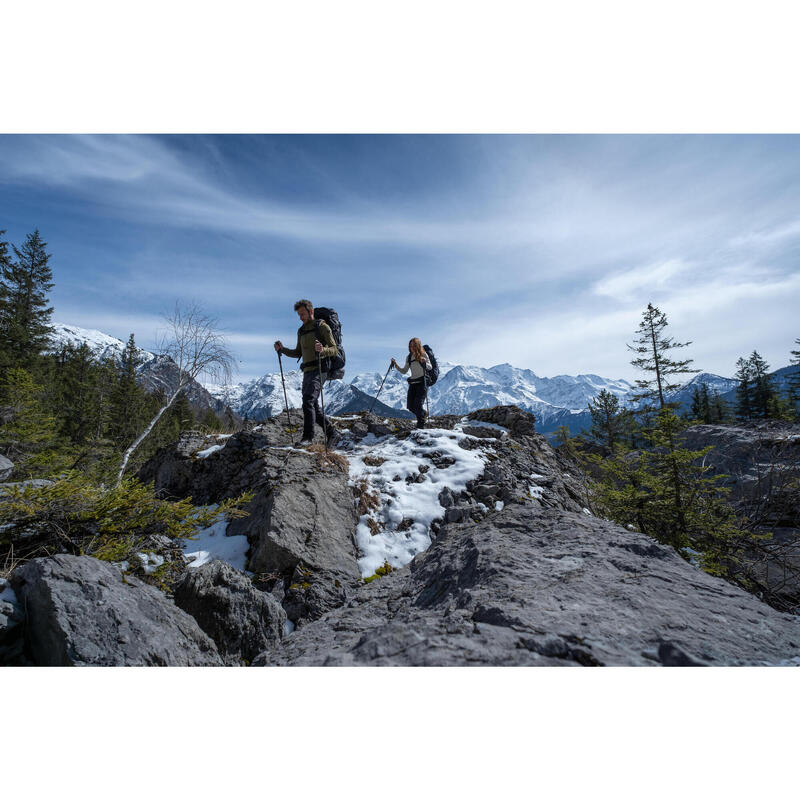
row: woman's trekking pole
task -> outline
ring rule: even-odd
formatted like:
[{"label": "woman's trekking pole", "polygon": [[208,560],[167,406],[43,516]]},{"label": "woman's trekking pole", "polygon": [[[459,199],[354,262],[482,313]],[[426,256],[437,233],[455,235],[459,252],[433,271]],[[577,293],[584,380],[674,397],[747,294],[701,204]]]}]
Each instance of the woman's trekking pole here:
[{"label": "woman's trekking pole", "polygon": [[371,413],[386,379],[392,367],[391,362],[383,379],[379,388],[378,392],[373,400],[368,413]]},{"label": "woman's trekking pole", "polygon": [[283,373],[282,364],[281,353],[279,350],[278,356],[282,383],[288,422],[289,422],[289,429],[292,446],[294,445],[293,436],[293,429],[288,404],[288,399],[285,384],[284,371]]},{"label": "woman's trekking pole", "polygon": [[323,422],[323,429],[325,440],[325,452],[328,453],[327,431],[326,424],[326,420],[324,408],[324,395],[323,386],[324,382],[322,377],[321,362],[321,358],[319,353],[317,353],[318,367],[318,371],[320,379],[320,397]]}]

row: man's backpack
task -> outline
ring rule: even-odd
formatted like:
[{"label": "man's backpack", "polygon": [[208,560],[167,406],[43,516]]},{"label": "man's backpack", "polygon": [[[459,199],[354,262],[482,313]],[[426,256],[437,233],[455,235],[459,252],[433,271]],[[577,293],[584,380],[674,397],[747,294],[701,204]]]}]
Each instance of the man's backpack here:
[{"label": "man's backpack", "polygon": [[314,311],[315,333],[319,341],[319,326],[321,321],[325,321],[330,328],[337,346],[338,354],[334,358],[322,358],[322,371],[327,374],[327,380],[343,379],[345,373],[344,369],[346,360],[346,356],[342,344],[341,324],[337,313],[333,308],[317,307]]},{"label": "man's backpack", "polygon": [[435,356],[429,345],[422,345],[430,361],[432,367],[430,371],[426,371],[426,385],[431,386],[435,384],[439,376],[439,367]]}]

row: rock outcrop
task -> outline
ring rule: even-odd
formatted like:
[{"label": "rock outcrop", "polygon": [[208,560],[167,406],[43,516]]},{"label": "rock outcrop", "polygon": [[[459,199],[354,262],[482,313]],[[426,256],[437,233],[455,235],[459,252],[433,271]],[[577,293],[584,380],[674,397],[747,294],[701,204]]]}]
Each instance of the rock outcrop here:
[{"label": "rock outcrop", "polygon": [[159,492],[176,497],[192,496],[196,503],[212,504],[250,490],[255,495],[245,509],[249,516],[229,522],[227,535],[246,535],[251,545],[247,566],[276,593],[294,624],[316,617],[345,601],[347,587],[360,583],[354,535],[356,516],[346,459],[292,447],[292,434],[284,416],[269,420],[255,429],[220,440],[220,449],[203,458],[197,456],[219,441],[193,432],[185,433],[176,447],[162,449],[140,472],[141,479],[154,482]]},{"label": "rock outcrop", "polygon": [[689,428],[681,435],[689,448],[699,450],[709,445],[714,448],[704,457],[705,463],[712,466],[716,474],[722,475],[721,484],[729,489],[729,502],[755,533],[768,534],[770,538],[756,545],[743,566],[747,577],[763,588],[763,594],[772,603],[784,609],[800,608],[800,424],[776,421],[762,421],[745,425],[699,425]]},{"label": "rock outcrop", "polygon": [[131,576],[124,576],[117,566],[88,557],[57,555],[49,558],[37,558],[20,567],[12,574],[10,583],[25,613],[24,624],[25,651],[33,663],[42,666],[90,665],[95,666],[215,666],[223,663],[214,643],[200,628],[193,618],[179,609],[163,593]]},{"label": "rock outcrop", "polygon": [[[335,422],[342,437],[336,453],[293,447],[295,435],[284,414],[230,437],[187,432],[177,445],[161,450],[139,473],[167,496],[192,497],[195,503],[210,504],[250,491],[249,516],[229,522],[227,534],[246,534],[250,545],[247,574],[218,561],[188,570],[175,585],[174,600],[108,564],[89,558],[62,555],[30,562],[13,573],[14,602],[0,606],[0,651],[15,663],[63,664],[440,665],[719,665],[800,663],[800,617],[779,611],[739,588],[707,574],[649,538],[593,516],[587,511],[587,482],[576,466],[535,431],[533,416],[512,406],[432,419],[433,431],[415,431],[413,422],[361,413]],[[417,548],[377,572],[356,548],[356,530],[360,546],[375,547],[386,537]]]},{"label": "rock outcrop", "polygon": [[14,469],[14,464],[9,459],[2,455],[0,455],[0,482],[8,480],[12,474]]},{"label": "rock outcrop", "polygon": [[216,560],[198,568],[187,571],[175,587],[174,598],[178,607],[195,618],[202,630],[212,638],[226,663],[232,665],[248,663],[267,647],[281,640],[287,615],[275,598],[255,588],[249,578],[225,562]]},{"label": "rock outcrop", "polygon": [[518,505],[487,516],[483,521],[444,525],[430,549],[416,557],[408,569],[397,571],[360,589],[344,606],[292,633],[260,656],[255,663],[293,665],[703,665],[780,663],[800,656],[800,619],[774,610],[751,595],[686,563],[672,550],[611,523],[587,515]]}]

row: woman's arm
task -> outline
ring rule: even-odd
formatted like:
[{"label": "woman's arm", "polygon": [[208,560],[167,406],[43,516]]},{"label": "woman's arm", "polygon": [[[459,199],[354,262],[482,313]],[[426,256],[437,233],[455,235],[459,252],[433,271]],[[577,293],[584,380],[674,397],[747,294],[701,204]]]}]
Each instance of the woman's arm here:
[{"label": "woman's arm", "polygon": [[410,367],[410,356],[407,356],[404,367],[401,368],[395,360],[394,364],[397,370],[403,374],[407,373]]}]

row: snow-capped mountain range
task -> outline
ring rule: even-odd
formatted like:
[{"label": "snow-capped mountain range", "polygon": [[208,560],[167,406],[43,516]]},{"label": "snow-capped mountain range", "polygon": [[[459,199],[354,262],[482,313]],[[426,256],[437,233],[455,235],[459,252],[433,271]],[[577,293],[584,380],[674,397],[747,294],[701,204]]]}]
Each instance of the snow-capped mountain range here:
[{"label": "snow-capped mountain range", "polygon": [[[530,370],[502,364],[487,368],[440,362],[440,376],[436,384],[430,388],[428,400],[430,414],[464,414],[480,408],[511,404],[532,412],[537,418],[537,430],[549,434],[565,424],[573,434],[589,426],[590,418],[586,405],[604,389],[618,397],[623,405],[632,405],[633,385],[624,379],[609,379],[591,374],[573,376],[561,375],[550,378],[540,377]],[[325,411],[333,414],[355,412],[369,408],[385,377],[384,384],[374,408],[376,413],[395,416],[411,416],[405,409],[407,386],[405,377],[392,368],[389,373],[367,372],[327,384],[324,391]],[[218,410],[228,406],[238,415],[256,421],[277,415],[284,407],[283,387],[279,371],[248,382],[224,386],[204,383],[203,388],[218,402]],[[54,326],[54,349],[62,343],[77,345],[86,342],[98,358],[119,357],[124,349],[124,342],[101,332],[62,324]],[[683,405],[690,404],[693,390],[706,382],[711,393],[729,394],[736,386],[736,380],[701,372],[669,397]],[[302,375],[299,369],[287,370],[284,364],[287,397],[290,408],[299,408],[302,403],[301,391]],[[159,360],[154,354],[140,349],[142,378],[156,370]]]},{"label": "snow-capped mountain range", "polygon": [[[65,345],[70,345],[77,347],[85,343],[98,359],[120,358],[125,348],[125,342],[97,330],[86,329],[75,326],[62,324],[52,324],[53,332],[51,336],[52,350],[56,350]],[[157,358],[154,354],[137,347],[142,364]]]},{"label": "snow-capped mountain range", "polygon": [[[531,371],[503,364],[489,368],[441,363],[439,380],[429,391],[428,399],[430,414],[464,414],[477,409],[498,405],[513,404],[535,413],[542,431],[553,430],[563,423],[564,417],[585,412],[587,404],[604,388],[624,400],[631,392],[632,385],[624,380],[609,380],[596,375],[562,376],[541,379]],[[389,374],[374,372],[361,373],[349,380],[333,382],[325,385],[325,410],[334,413],[346,407],[352,411],[367,407],[377,393],[385,376],[385,381],[378,397],[378,404],[405,416],[407,385],[406,378],[394,369]],[[273,416],[282,410],[285,403],[280,373],[270,373],[257,380],[229,387],[222,387],[206,384],[205,388],[219,400],[226,396],[238,414],[257,420]],[[302,378],[300,371],[284,369],[289,407],[300,407]],[[379,410],[376,403],[377,413],[388,413],[386,409]]]}]

